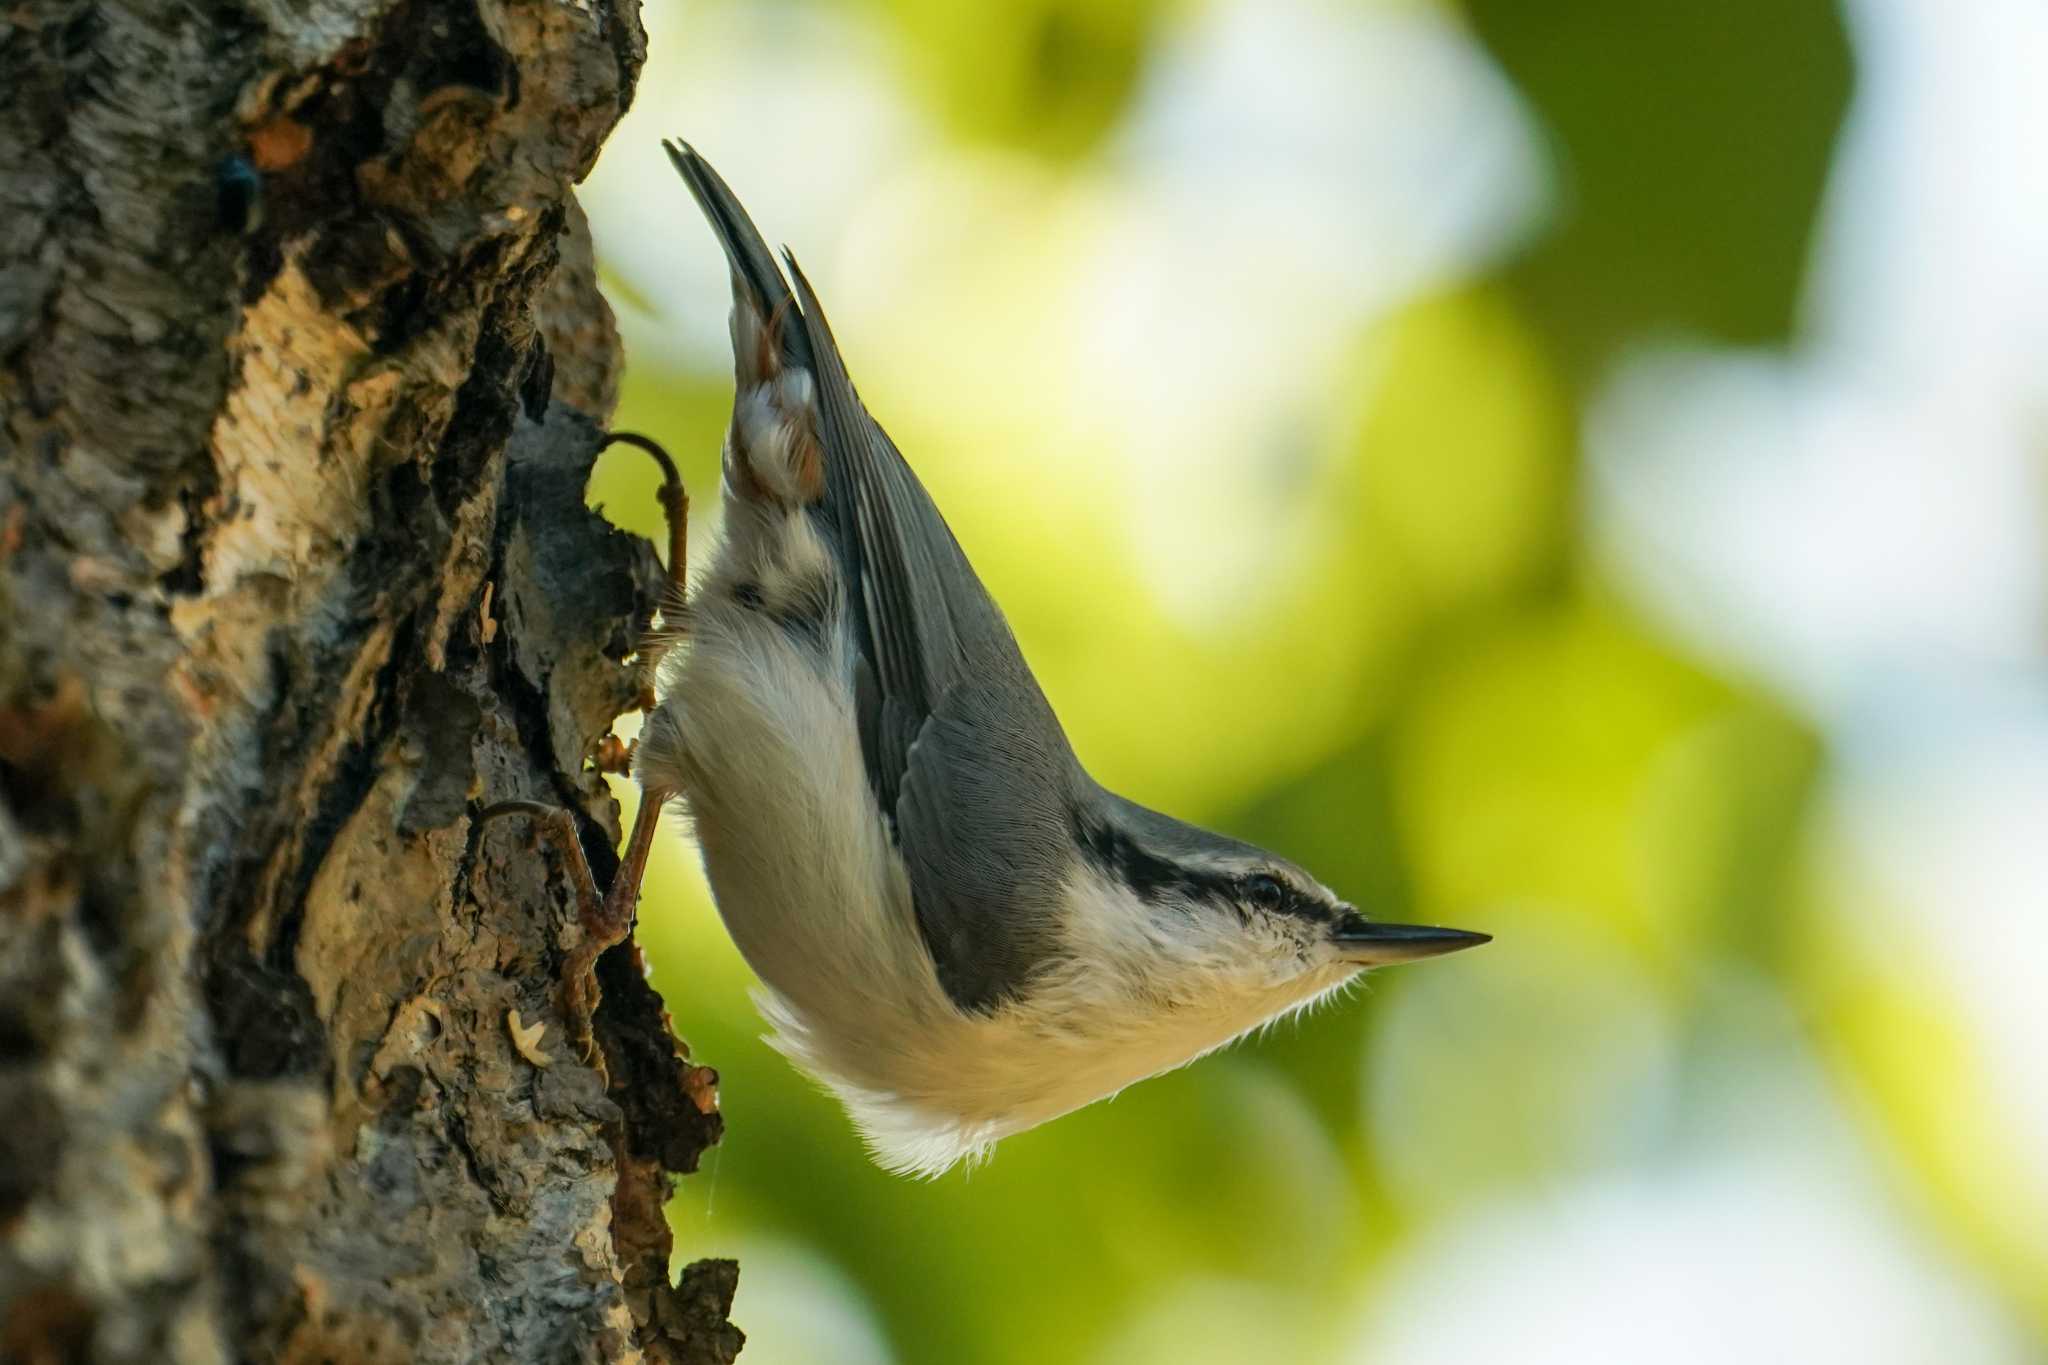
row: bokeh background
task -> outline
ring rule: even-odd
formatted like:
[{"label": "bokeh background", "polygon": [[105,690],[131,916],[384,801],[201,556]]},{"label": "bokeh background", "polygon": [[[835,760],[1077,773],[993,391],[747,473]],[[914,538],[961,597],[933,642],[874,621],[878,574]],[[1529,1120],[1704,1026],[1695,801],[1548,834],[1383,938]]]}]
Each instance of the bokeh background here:
[{"label": "bokeh background", "polygon": [[[631,356],[620,426],[660,434],[684,460],[706,547],[730,392],[724,264],[656,140],[690,137],[817,281],[864,395],[925,479],[1010,618],[1085,761],[1113,788],[1292,855],[1378,915],[1491,930],[1490,948],[1380,975],[1353,999],[1003,1145],[990,1165],[917,1185],[872,1169],[839,1109],[770,1053],[687,843],[665,839],[639,931],[683,1033],[721,1073],[730,1138],[671,1208],[684,1253],[738,1255],[749,1361],[772,1362],[1996,1362],[2048,1358],[2048,262],[2048,9],[2035,0],[978,0],[650,3],[650,63],[585,197]],[[658,525],[644,460],[608,455],[592,493],[622,523]]]}]

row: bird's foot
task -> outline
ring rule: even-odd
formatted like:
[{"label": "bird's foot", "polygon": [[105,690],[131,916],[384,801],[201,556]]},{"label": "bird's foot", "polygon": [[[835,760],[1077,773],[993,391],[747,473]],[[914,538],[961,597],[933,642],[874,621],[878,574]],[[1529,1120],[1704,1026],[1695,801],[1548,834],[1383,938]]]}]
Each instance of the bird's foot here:
[{"label": "bird's foot", "polygon": [[607,894],[599,895],[571,815],[566,808],[525,800],[502,801],[482,811],[481,821],[522,814],[534,818],[536,835],[554,847],[570,879],[581,936],[567,954],[562,971],[562,1007],[577,1054],[588,1062],[596,1057],[593,1020],[602,995],[594,972],[599,956],[629,936],[656,823],[665,793],[645,792],[622,862]]}]

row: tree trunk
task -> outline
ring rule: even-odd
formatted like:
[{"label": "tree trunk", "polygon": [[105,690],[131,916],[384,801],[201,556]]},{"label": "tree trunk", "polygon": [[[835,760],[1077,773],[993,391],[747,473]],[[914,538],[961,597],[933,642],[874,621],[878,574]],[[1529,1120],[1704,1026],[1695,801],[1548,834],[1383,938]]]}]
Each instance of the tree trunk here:
[{"label": "tree trunk", "polygon": [[614,397],[619,351],[571,189],[628,103],[645,48],[635,0],[20,1],[0,32],[0,1360],[732,1360],[731,1263],[699,1263],[671,1286],[664,1197],[720,1132],[712,1073],[690,1065],[628,944],[601,959],[595,1054],[582,1057],[561,1012],[560,964],[581,933],[560,862],[521,819],[478,824],[483,805],[519,796],[569,808],[601,883],[616,864],[617,811],[585,757],[637,688],[626,658],[660,581],[652,550],[586,511],[582,489]]}]

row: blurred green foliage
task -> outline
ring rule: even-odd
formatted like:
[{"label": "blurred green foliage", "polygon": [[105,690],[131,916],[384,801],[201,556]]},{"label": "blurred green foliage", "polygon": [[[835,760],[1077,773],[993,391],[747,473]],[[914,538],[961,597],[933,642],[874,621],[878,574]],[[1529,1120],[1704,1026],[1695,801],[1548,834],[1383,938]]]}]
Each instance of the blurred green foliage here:
[{"label": "blurred green foliage", "polygon": [[[830,1266],[872,1310],[887,1352],[917,1363],[1341,1359],[1387,1256],[1462,1211],[1684,1145],[1722,1041],[1761,1028],[1765,1052],[1783,1039],[1733,1005],[1753,981],[1783,993],[1846,1085],[1865,1087],[1875,1146],[1894,1153],[1930,1232],[1982,1269],[2048,1338],[2042,1233],[2002,1219],[1982,1164],[1999,1139],[1928,1105],[1988,1113],[1930,1003],[1831,940],[1812,909],[1843,891],[1809,875],[1820,740],[1778,700],[1687,655],[1629,608],[1591,562],[1579,520],[1580,432],[1588,387],[1623,346],[1671,331],[1757,344],[1787,337],[1851,69],[1839,17],[1821,0],[1642,5],[1635,0],[1470,0],[1461,12],[1545,137],[1557,194],[1548,222],[1498,269],[1435,286],[1358,332],[1337,377],[1329,455],[1313,475],[1307,568],[1281,619],[1210,635],[1162,610],[1129,570],[1113,495],[1030,488],[1035,428],[1022,378],[1008,408],[941,411],[972,375],[926,389],[857,353],[855,374],[882,374],[869,394],[989,579],[1097,774],[1160,806],[1281,849],[1379,913],[1494,931],[1487,951],[1379,977],[1348,1001],[1003,1145],[990,1166],[914,1187],[871,1168],[837,1108],[760,1043],[745,972],[718,925],[686,843],[663,842],[639,934],[694,1054],[722,1070],[729,1142],[677,1195],[672,1214],[685,1255],[797,1250]],[[1114,133],[1165,27],[1194,0],[859,0],[897,39],[912,99],[945,135],[1080,174]],[[660,433],[682,460],[704,525],[710,520],[729,383],[635,366],[617,425]],[[651,475],[623,453],[607,457],[592,492],[620,522],[654,530]],[[745,1271],[738,1317],[772,1360],[788,1324],[751,1319]]]},{"label": "blurred green foliage", "polygon": [[1115,124],[1139,77],[1161,0],[1010,0],[997,4],[964,4],[951,0],[869,0],[880,8],[901,38],[921,94],[955,135],[1055,155],[1074,155],[1088,150]]},{"label": "blurred green foliage", "polygon": [[1560,363],[1578,379],[1590,379],[1621,345],[1658,331],[1683,332],[1738,343],[1781,341],[1793,324],[1812,223],[1852,79],[1847,40],[1834,5],[1824,0],[1716,0],[1712,3],[1629,4],[1622,0],[1468,0],[1470,22],[1553,138],[1562,207],[1559,222],[1508,275],[1555,346]]}]

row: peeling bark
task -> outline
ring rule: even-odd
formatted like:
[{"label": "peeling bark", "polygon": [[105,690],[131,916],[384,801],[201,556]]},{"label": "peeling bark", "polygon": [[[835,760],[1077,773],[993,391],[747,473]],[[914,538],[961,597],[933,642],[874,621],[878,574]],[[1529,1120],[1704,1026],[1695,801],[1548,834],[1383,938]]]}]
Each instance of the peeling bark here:
[{"label": "peeling bark", "polygon": [[691,1064],[628,944],[602,958],[596,1056],[577,1056],[560,1012],[559,966],[580,932],[556,857],[520,821],[476,822],[484,804],[517,796],[569,807],[600,880],[616,866],[617,810],[584,757],[636,691],[626,657],[660,583],[652,550],[587,511],[582,490],[616,392],[619,351],[572,192],[629,99],[645,48],[634,0],[252,0],[240,5],[25,2],[0,29],[0,699],[0,1360],[730,1360],[731,1263],[701,1262],[671,1284],[664,1198],[721,1132],[712,1073]]}]

